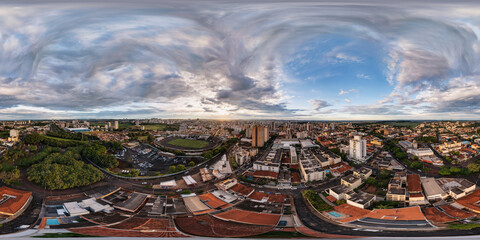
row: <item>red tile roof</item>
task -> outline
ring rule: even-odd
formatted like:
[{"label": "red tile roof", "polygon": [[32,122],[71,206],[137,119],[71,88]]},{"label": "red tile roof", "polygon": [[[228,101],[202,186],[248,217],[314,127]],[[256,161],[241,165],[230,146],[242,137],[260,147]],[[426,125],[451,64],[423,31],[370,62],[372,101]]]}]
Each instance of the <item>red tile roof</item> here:
[{"label": "red tile roof", "polygon": [[253,236],[273,230],[273,226],[256,226],[249,224],[239,223],[231,221],[225,221],[214,217],[209,215],[201,215],[203,216],[183,217],[176,217],[175,221],[177,228],[183,232],[193,235],[209,237],[246,237]]},{"label": "red tile roof", "polygon": [[32,193],[30,192],[15,189],[6,187],[7,186],[4,186],[0,187],[0,199],[3,199],[7,195],[15,197],[13,198],[8,199],[2,203],[0,203],[0,214],[7,215],[11,216],[18,212],[28,201]]},{"label": "red tile roof", "polygon": [[445,223],[450,222],[458,220],[452,217],[451,217],[440,211],[435,207],[424,208],[423,211],[424,213],[426,218],[431,221],[435,223]]},{"label": "red tile roof", "polygon": [[460,219],[466,219],[471,218],[475,216],[476,215],[470,212],[467,212],[463,210],[459,209],[456,208],[451,205],[445,205],[438,208],[442,209],[447,215]]},{"label": "red tile roof", "polygon": [[255,171],[253,174],[254,177],[263,178],[272,178],[276,179],[278,177],[278,173],[270,171]]},{"label": "red tile roof", "polygon": [[237,184],[230,188],[230,190],[234,191],[243,195],[248,196],[253,190],[253,188],[245,186],[245,185],[238,183]]},{"label": "red tile roof", "polygon": [[101,227],[87,227],[85,228],[76,228],[68,229],[69,231],[81,234],[94,236],[115,237],[135,237],[139,238],[156,237],[172,238],[174,237],[185,238],[189,237],[185,235],[172,229],[165,231],[136,231],[130,230],[116,229]]},{"label": "red tile roof", "polygon": [[472,211],[477,212],[475,213],[480,213],[480,206],[476,203],[480,201],[480,188],[472,193],[464,197],[457,200],[456,202],[467,208]]},{"label": "red tile roof", "polygon": [[263,193],[256,191],[252,193],[249,197],[251,199],[255,200],[260,201],[264,198],[268,198],[268,194]]},{"label": "red tile roof", "polygon": [[327,199],[331,202],[333,203],[337,201],[338,200],[334,197],[330,195],[326,197],[328,198]]},{"label": "red tile roof", "polygon": [[292,179],[291,181],[295,183],[300,183],[301,181],[301,177],[300,179],[299,173],[295,172],[293,172],[291,173]]},{"label": "red tile roof", "polygon": [[399,220],[425,220],[425,217],[422,212],[420,208],[421,207],[416,206],[414,207],[399,208],[393,209],[375,209],[373,210],[364,217],[367,217],[379,219],[384,219],[387,217],[391,217],[392,219]]},{"label": "red tile roof", "polygon": [[347,204],[344,204],[334,207],[334,210],[345,215],[348,215],[349,217],[339,220],[339,221],[344,222],[348,222],[356,220],[363,217],[364,216],[370,212],[370,210],[360,208]]},{"label": "red tile roof", "polygon": [[216,208],[221,207],[227,204],[227,203],[219,199],[212,194],[210,193],[205,193],[207,194],[200,195],[199,198],[207,205],[212,208]]},{"label": "red tile roof", "polygon": [[220,213],[215,215],[215,217],[225,220],[238,222],[248,224],[267,226],[276,226],[280,218],[280,215],[276,214],[259,213],[248,211],[237,209],[233,209],[228,211]]},{"label": "red tile roof", "polygon": [[408,192],[411,193],[417,193],[422,191],[421,185],[420,176],[416,174],[411,174],[407,175],[407,182]]},{"label": "red tile roof", "polygon": [[270,194],[268,198],[268,202],[281,203],[283,203],[287,197],[287,196],[279,194]]}]

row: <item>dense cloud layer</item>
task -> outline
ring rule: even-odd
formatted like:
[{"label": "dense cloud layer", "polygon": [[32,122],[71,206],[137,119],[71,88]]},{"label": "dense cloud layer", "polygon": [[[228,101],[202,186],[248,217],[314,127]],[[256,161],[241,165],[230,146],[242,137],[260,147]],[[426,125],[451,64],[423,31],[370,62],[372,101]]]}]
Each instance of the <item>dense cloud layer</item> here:
[{"label": "dense cloud layer", "polygon": [[[45,115],[83,117],[156,116],[176,117],[229,116],[268,118],[290,117],[316,118],[317,114],[336,113],[333,118],[376,115],[381,116],[408,117],[414,113],[417,117],[434,117],[441,113],[461,114],[464,118],[476,118],[480,112],[480,77],[479,32],[480,17],[478,4],[472,3],[417,3],[388,4],[383,1],[375,2],[264,2],[216,3],[199,1],[185,2],[180,1],[162,2],[146,1],[133,4],[119,2],[108,4],[87,3],[77,4],[54,2],[41,4],[29,3],[3,4],[0,14],[0,118],[45,118]],[[387,67],[384,81],[389,81],[393,92],[387,92],[384,99],[368,104],[339,107],[321,96],[304,103],[304,108],[289,108],[291,97],[284,93],[283,84],[290,81],[301,81],[284,72],[283,66],[302,44],[323,35],[336,33],[375,42],[388,53],[384,58]],[[333,49],[325,57],[334,62],[357,62],[363,60]],[[340,90],[339,96],[356,90]]]}]

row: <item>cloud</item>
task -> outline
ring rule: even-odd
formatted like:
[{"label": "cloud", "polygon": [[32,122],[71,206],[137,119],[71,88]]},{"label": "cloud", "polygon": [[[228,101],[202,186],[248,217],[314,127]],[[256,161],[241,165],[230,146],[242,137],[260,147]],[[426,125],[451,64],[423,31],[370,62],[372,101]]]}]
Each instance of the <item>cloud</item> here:
[{"label": "cloud", "polygon": [[344,102],[350,103],[351,101],[351,100],[347,98],[343,99],[346,101]]},{"label": "cloud", "polygon": [[314,110],[317,111],[319,111],[330,106],[332,106],[331,104],[323,100],[319,99],[314,99],[316,100],[310,100],[310,104],[312,105]]},{"label": "cloud", "polygon": [[366,80],[370,79],[370,76],[362,73],[358,74],[355,76],[360,79],[368,79]]},{"label": "cloud", "polygon": [[[407,112],[403,108],[417,106],[420,114],[459,112],[478,117],[480,58],[478,3],[460,2],[454,5],[427,1],[394,3],[372,1],[350,4],[343,2],[279,2],[275,4],[260,1],[219,4],[208,1],[186,1],[174,2],[141,0],[133,4],[121,1],[114,4],[89,2],[73,3],[51,0],[40,3],[22,2],[3,2],[0,14],[0,109],[11,111],[1,116],[10,118],[30,116],[46,116],[40,111],[25,111],[25,107],[47,110],[48,114],[60,116],[74,113],[79,116],[129,115],[128,111],[111,112],[98,110],[117,107],[127,109],[132,103],[158,107],[134,114],[162,114],[189,117],[191,113],[206,116],[211,113],[224,112],[237,116],[263,116],[292,117],[299,116],[299,110],[289,108],[292,99],[285,94],[283,83],[301,81],[283,72],[290,56],[300,56],[299,49],[306,42],[327,36],[336,36],[370,42],[382,50],[385,67],[385,80],[391,84],[393,91],[385,93],[385,98],[370,105],[342,109],[348,114],[373,113],[383,115],[396,115]],[[340,43],[322,54],[331,62],[345,64],[366,62],[362,55]],[[315,100],[310,103],[318,111],[333,105],[322,100]],[[355,92],[351,89],[339,91],[340,96]],[[369,75],[357,74],[358,79],[370,79]],[[311,62],[307,59],[299,59],[301,63]]]},{"label": "cloud", "polygon": [[352,89],[346,90],[340,89],[339,93],[337,94],[340,96],[354,92],[352,93],[357,93],[360,91],[357,89]]}]

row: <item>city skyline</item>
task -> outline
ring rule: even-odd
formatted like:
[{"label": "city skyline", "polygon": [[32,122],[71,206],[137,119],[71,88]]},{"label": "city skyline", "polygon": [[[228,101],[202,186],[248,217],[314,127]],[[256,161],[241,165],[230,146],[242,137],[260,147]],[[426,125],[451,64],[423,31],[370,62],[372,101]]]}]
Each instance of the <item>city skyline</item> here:
[{"label": "city skyline", "polygon": [[175,1],[140,1],[133,4],[119,0],[114,4],[93,2],[71,3],[56,0],[39,3],[32,1],[2,2],[0,40],[0,120],[46,119],[121,119],[125,118],[226,119],[356,120],[474,120],[480,117],[480,57],[480,4],[472,1],[462,1],[452,4],[445,1],[408,1],[400,3],[380,1],[306,1],[291,3],[284,1]]}]

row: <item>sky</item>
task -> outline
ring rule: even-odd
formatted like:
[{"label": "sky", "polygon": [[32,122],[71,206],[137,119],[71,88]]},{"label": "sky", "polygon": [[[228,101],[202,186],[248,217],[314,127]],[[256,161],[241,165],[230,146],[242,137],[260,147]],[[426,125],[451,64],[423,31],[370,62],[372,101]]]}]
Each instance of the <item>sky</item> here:
[{"label": "sky", "polygon": [[314,120],[421,120],[480,119],[480,2],[470,1],[345,1],[283,1],[249,0],[227,1],[183,0],[167,1],[139,0],[132,3],[125,1],[48,1],[32,1],[0,1],[0,119],[150,118],[273,119]]}]

